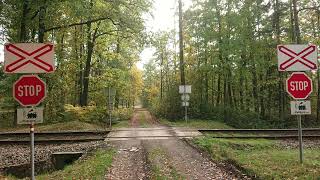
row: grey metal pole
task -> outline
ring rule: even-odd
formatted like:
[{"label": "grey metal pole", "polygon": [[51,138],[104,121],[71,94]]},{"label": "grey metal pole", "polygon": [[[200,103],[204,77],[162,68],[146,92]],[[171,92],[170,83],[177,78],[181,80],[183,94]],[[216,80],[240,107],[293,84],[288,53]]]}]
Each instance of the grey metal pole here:
[{"label": "grey metal pole", "polygon": [[30,150],[31,156],[30,156],[31,172],[31,179],[34,180],[35,180],[35,172],[34,157],[35,152],[34,145],[34,123],[32,122],[30,126],[30,133],[31,143]]},{"label": "grey metal pole", "polygon": [[111,88],[109,87],[108,91],[109,91],[108,95],[109,94],[108,100],[109,98],[109,128],[112,129],[112,124],[111,117],[112,119],[111,114]]},{"label": "grey metal pole", "polygon": [[299,149],[300,159],[300,163],[303,163],[303,148],[302,133],[302,126],[301,119],[301,115],[298,115],[298,127],[299,143]]},{"label": "grey metal pole", "polygon": [[188,120],[187,113],[187,101],[184,101],[185,105],[185,118],[186,124]]}]

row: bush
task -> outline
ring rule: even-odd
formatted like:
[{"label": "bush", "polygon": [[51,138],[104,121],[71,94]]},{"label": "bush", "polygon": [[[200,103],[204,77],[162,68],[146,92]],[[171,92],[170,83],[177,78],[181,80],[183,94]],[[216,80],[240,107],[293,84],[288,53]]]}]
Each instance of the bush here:
[{"label": "bush", "polygon": [[[65,105],[65,109],[64,118],[67,121],[72,121],[77,120],[85,122],[96,123],[102,123],[106,122],[109,117],[108,110],[105,106],[100,107],[100,106],[75,107],[71,105],[67,104],[69,105]],[[133,109],[127,108],[124,108],[120,109],[114,109],[112,112],[112,119],[115,120],[127,120],[131,118],[133,111]]]},{"label": "bush", "polygon": [[115,109],[113,112],[112,116],[116,118],[115,119],[123,121],[121,120],[128,120],[132,117],[133,111],[133,109],[131,108],[123,108],[119,109]]}]

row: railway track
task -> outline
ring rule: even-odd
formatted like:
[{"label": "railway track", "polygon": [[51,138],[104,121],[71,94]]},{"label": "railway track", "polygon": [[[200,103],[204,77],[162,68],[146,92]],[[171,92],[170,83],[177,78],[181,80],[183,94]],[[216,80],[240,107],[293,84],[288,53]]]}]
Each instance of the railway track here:
[{"label": "railway track", "polygon": [[[298,129],[198,129],[198,131],[213,138],[226,138],[230,139],[232,138],[247,139],[251,138],[257,139],[261,138],[268,139],[294,139],[298,137]],[[53,143],[76,142],[101,141],[106,139],[108,134],[112,131],[68,131],[64,132],[35,132],[35,143]],[[29,132],[4,132],[0,134],[0,144],[22,144],[30,142],[30,136]],[[320,139],[320,128],[310,128],[306,129],[303,129],[303,137],[309,139]],[[149,136],[129,137],[108,137],[109,139],[116,138],[179,138],[184,138],[184,136]]]},{"label": "railway track", "polygon": [[[298,129],[199,129],[198,131],[202,133],[210,136],[214,138],[227,138],[232,139],[230,138],[249,139],[249,138],[256,139],[262,138],[267,139],[291,139],[298,138]],[[303,129],[303,138],[312,139],[320,139],[320,128],[307,128]]]},{"label": "railway track", "polygon": [[[110,131],[68,131],[64,132],[35,132],[35,143],[54,143],[73,142],[78,142],[99,141],[103,141],[107,136]],[[4,144],[17,143],[21,144],[24,143],[29,143],[30,141],[30,136],[29,132],[3,132],[5,133],[0,133],[0,144]]]}]

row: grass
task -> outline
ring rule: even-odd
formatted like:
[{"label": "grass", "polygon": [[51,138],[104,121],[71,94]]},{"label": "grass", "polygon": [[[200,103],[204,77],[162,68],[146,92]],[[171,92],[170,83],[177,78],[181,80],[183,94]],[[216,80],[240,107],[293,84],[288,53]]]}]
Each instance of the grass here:
[{"label": "grass", "polygon": [[245,173],[251,176],[256,176],[261,179],[319,179],[320,175],[320,148],[312,149],[305,149],[304,154],[304,158],[305,160],[303,166],[299,162],[298,149],[286,149],[278,145],[277,141],[262,139],[240,140],[242,139],[215,139],[207,137],[194,139],[194,143],[201,148],[209,152],[215,161],[225,161],[233,163],[241,169]]},{"label": "grass", "polygon": [[46,174],[42,175],[36,177],[37,180],[62,179],[69,179],[67,180],[76,179],[104,179],[105,174],[107,170],[107,168],[111,166],[113,156],[116,152],[114,150],[106,149],[102,149],[104,150],[99,150],[95,152],[92,156],[90,156],[86,159],[77,161],[73,164],[66,167],[62,170],[54,172],[50,174]]},{"label": "grass", "polygon": [[[93,130],[91,131],[98,130],[104,130],[104,127],[101,125],[94,124],[78,121],[69,121],[67,122],[51,124],[43,124],[35,125],[35,129],[37,132],[42,131],[42,132],[47,131],[88,131]],[[25,132],[29,131],[29,127],[26,125],[20,125],[22,126],[18,126],[15,128],[0,128],[0,132],[10,131],[14,131]]]},{"label": "grass", "polygon": [[112,124],[112,128],[126,128],[130,127],[129,122],[129,120],[119,120],[114,124]]},{"label": "grass", "polygon": [[188,122],[187,122],[184,120],[170,121],[166,119],[160,119],[160,122],[163,124],[175,127],[185,127],[196,128],[201,129],[199,128],[206,129],[233,129],[233,128],[221,122],[216,121],[212,120],[208,120],[192,119],[188,120]]},{"label": "grass", "polygon": [[141,112],[139,112],[138,118],[139,122],[139,126],[143,128],[145,128],[150,127],[150,123],[151,122],[147,121],[145,114],[145,112],[143,111]]}]

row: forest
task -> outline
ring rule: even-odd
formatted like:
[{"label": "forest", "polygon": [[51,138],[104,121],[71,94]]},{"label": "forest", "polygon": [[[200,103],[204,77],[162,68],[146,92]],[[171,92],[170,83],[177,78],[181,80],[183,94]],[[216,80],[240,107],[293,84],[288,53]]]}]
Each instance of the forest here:
[{"label": "forest", "polygon": [[[277,66],[277,45],[284,44],[313,44],[318,45],[320,40],[320,2],[316,0],[263,0],[195,0],[190,8],[183,13],[183,21],[184,55],[184,65],[185,83],[193,86],[190,98],[190,116],[195,118],[220,120],[235,127],[250,128],[258,127],[273,128],[296,127],[296,118],[290,114],[290,98],[285,89],[285,81],[291,73],[285,72],[279,72]],[[144,87],[143,92],[144,100],[153,112],[161,116],[173,119],[182,118],[181,98],[178,92],[178,87],[182,82],[178,45],[177,29],[175,28],[168,32],[159,32],[153,40],[152,44],[156,49],[155,58],[146,65],[144,75]],[[319,125],[320,118],[319,83],[319,72],[312,72],[308,74],[313,78],[313,92],[311,96],[312,106],[312,115],[303,117],[304,126],[314,127]]]},{"label": "forest", "polygon": [[[115,105],[121,115],[133,106],[136,97],[141,94],[142,82],[142,73],[135,65],[139,58],[139,54],[143,48],[147,34],[144,28],[144,22],[141,15],[148,12],[152,4],[147,0],[135,0],[131,1],[123,0],[91,0],[87,1],[79,0],[74,1],[46,0],[0,0],[0,25],[2,42],[21,43],[37,43],[50,42],[54,44],[55,50],[56,71],[51,74],[41,74],[40,77],[47,83],[47,97],[42,104],[45,108],[45,118],[47,123],[65,120],[72,117],[86,119],[86,121],[103,121],[106,114],[107,96],[106,92],[108,87],[116,88]],[[3,74],[3,61],[0,65],[0,109],[10,109],[18,107],[18,103],[12,98],[12,85],[18,78],[19,74]],[[84,114],[75,116],[76,111],[84,111]],[[12,119],[12,114],[2,115],[8,119]]]},{"label": "forest", "polygon": [[[180,25],[180,30],[176,27],[155,33],[146,31],[143,16],[151,13],[153,0],[75,0],[71,1],[49,0],[0,0],[0,37],[2,43],[11,42],[17,43],[28,42],[52,42],[55,46],[56,71],[51,74],[43,74],[39,76],[46,81],[48,91],[46,100],[42,104],[45,108],[45,122],[64,121],[69,118],[82,118],[88,121],[103,122],[106,116],[107,102],[106,88],[111,87],[116,88],[115,105],[115,113],[121,118],[127,118],[138,99],[142,100],[143,106],[147,107],[155,116],[174,120],[183,119],[183,109],[178,89],[179,84],[192,85],[192,90],[189,111],[189,117],[197,119],[220,120],[232,126],[242,128],[266,127],[273,128],[296,127],[295,116],[290,115],[289,104],[291,99],[285,90],[285,80],[291,73],[278,71],[276,49],[278,44],[320,44],[320,1],[313,0],[194,0],[192,6],[178,15],[179,6],[175,7],[178,14],[174,17]],[[20,75],[3,74],[3,62],[0,62],[0,109],[10,109],[17,108],[18,104],[12,97],[12,85]],[[310,98],[312,102],[312,115],[303,117],[304,126],[315,127],[320,120],[320,112],[319,71],[307,73],[313,78],[314,88]],[[139,55],[146,46],[155,48],[154,58],[144,66],[144,71],[137,68],[136,64],[140,59]],[[12,113],[2,114],[1,118],[7,119],[11,125]],[[86,111],[79,115],[79,111]]]}]

